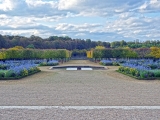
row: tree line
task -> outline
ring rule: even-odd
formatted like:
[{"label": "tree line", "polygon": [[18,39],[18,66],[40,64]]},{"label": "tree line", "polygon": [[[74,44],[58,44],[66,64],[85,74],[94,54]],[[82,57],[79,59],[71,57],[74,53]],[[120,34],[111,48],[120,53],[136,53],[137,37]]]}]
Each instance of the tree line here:
[{"label": "tree line", "polygon": [[71,52],[67,50],[63,49],[44,49],[46,50],[42,49],[24,49],[23,47],[19,46],[15,46],[15,47],[7,49],[1,49],[0,52],[0,60],[21,60],[36,59],[59,59],[64,60],[62,59],[70,58],[71,56]]},{"label": "tree line", "polygon": [[64,37],[60,36],[61,37],[55,36],[51,36],[48,38],[42,38],[38,36],[31,35],[30,37],[18,36],[0,35],[0,49],[5,48],[5,49],[14,47],[15,46],[21,46],[25,48],[43,49],[63,49],[72,50],[76,49],[81,50],[85,49],[88,50],[97,46],[103,46],[106,48],[120,48],[124,47],[135,48],[149,48],[153,46],[160,47],[160,42],[159,40],[153,41],[148,40],[144,42],[141,42],[138,40],[130,42],[127,42],[123,40],[119,41],[110,42],[94,41],[93,41],[89,39],[83,40],[85,39],[73,39],[67,36]]},{"label": "tree line", "polygon": [[135,49],[127,48],[113,48],[115,49],[111,48],[96,49],[92,49],[89,51],[87,51],[87,57],[90,58],[100,59],[105,58],[118,58],[116,59],[121,58],[160,58],[160,48],[158,47],[151,47],[149,48],[139,48]]}]

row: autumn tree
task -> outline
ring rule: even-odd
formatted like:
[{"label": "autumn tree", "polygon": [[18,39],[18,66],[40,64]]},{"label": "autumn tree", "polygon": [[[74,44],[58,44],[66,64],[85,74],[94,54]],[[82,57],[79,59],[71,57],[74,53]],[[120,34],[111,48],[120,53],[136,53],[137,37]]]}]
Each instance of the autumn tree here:
[{"label": "autumn tree", "polygon": [[158,47],[152,47],[150,48],[151,52],[150,55],[154,57],[155,58],[160,58],[160,48]]}]

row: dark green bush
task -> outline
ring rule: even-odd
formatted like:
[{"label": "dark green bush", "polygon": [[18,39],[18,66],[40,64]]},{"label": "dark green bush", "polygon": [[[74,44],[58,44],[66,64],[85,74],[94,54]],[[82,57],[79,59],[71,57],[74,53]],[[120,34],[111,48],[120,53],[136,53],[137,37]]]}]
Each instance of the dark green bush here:
[{"label": "dark green bush", "polygon": [[115,62],[111,63],[114,65],[112,66],[119,66],[119,63]]},{"label": "dark green bush", "polygon": [[135,76],[135,75],[137,71],[135,68],[130,68],[129,73],[134,76]]},{"label": "dark green bush", "polygon": [[148,76],[151,77],[155,77],[155,74],[152,72],[148,72]]},{"label": "dark green bush", "polygon": [[5,74],[4,72],[0,72],[0,78],[4,78]]},{"label": "dark green bush", "polygon": [[0,69],[2,70],[6,70],[7,68],[8,67],[4,65],[0,65]]},{"label": "dark green bush", "polygon": [[20,75],[23,76],[27,76],[28,74],[28,70],[25,69],[21,71]]},{"label": "dark green bush", "polygon": [[12,77],[16,77],[16,75],[13,71],[9,70],[11,71],[7,71],[5,75],[6,78]]},{"label": "dark green bush", "polygon": [[118,70],[121,72],[124,72],[124,68],[126,67],[120,66]]},{"label": "dark green bush", "polygon": [[46,65],[51,66],[55,66],[59,64],[60,63],[49,63]]},{"label": "dark green bush", "polygon": [[135,72],[135,76],[139,78],[140,76],[140,72],[138,70]]},{"label": "dark green bush", "polygon": [[150,77],[150,73],[146,71],[140,71],[140,78],[144,78],[142,79],[146,78],[149,78]]},{"label": "dark green bush", "polygon": [[154,70],[153,72],[155,76],[156,77],[160,77],[160,70]]},{"label": "dark green bush", "polygon": [[151,69],[156,69],[158,66],[154,64],[153,64],[151,65],[150,66]]}]

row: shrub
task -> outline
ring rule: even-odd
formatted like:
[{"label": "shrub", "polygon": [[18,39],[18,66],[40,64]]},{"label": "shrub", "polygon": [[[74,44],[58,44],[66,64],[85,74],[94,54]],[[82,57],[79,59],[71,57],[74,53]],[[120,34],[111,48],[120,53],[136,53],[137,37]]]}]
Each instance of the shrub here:
[{"label": "shrub", "polygon": [[114,65],[112,66],[119,66],[119,63],[115,62],[111,63]]},{"label": "shrub", "polygon": [[125,67],[124,70],[125,73],[128,74],[129,74],[130,68],[129,67]]},{"label": "shrub", "polygon": [[154,70],[153,72],[155,76],[156,77],[160,77],[160,70]]},{"label": "shrub", "polygon": [[40,66],[46,66],[48,64],[46,62],[42,62],[41,64],[40,62]]},{"label": "shrub", "polygon": [[41,70],[37,67],[35,67],[34,69],[35,71],[39,71]]},{"label": "shrub", "polygon": [[34,72],[34,68],[33,67],[29,69],[28,72],[29,73],[33,73]]},{"label": "shrub", "polygon": [[4,78],[5,77],[5,73],[4,72],[0,72],[0,78]]},{"label": "shrub", "polygon": [[41,70],[37,67],[33,67],[28,70],[28,74],[34,73],[35,72],[39,72]]},{"label": "shrub", "polygon": [[122,72],[124,72],[124,67],[122,66],[120,66],[118,70]]},{"label": "shrub", "polygon": [[49,62],[44,62],[40,63],[40,66],[55,66],[59,64],[57,60],[57,62],[52,61],[54,62],[51,61]]},{"label": "shrub", "polygon": [[5,76],[6,78],[11,77],[16,77],[16,74],[12,71],[10,70],[6,72]]},{"label": "shrub", "polygon": [[47,63],[48,66],[55,66],[59,64],[60,63]]},{"label": "shrub", "polygon": [[112,66],[113,65],[112,61],[108,60],[101,60],[100,63],[101,65],[108,66]]},{"label": "shrub", "polygon": [[7,68],[7,66],[5,65],[0,65],[0,69],[2,70],[6,70]]},{"label": "shrub", "polygon": [[135,72],[135,75],[136,77],[140,77],[140,73],[137,69]]},{"label": "shrub", "polygon": [[154,64],[153,64],[151,65],[150,66],[151,69],[156,69],[158,66]]},{"label": "shrub", "polygon": [[148,72],[148,76],[151,77],[155,77],[155,74],[152,72]]},{"label": "shrub", "polygon": [[140,71],[140,78],[148,78],[148,72],[146,71]]},{"label": "shrub", "polygon": [[27,76],[28,74],[28,70],[25,69],[21,71],[20,75],[23,76]]},{"label": "shrub", "polygon": [[134,76],[135,76],[136,70],[135,68],[130,68],[129,73]]}]

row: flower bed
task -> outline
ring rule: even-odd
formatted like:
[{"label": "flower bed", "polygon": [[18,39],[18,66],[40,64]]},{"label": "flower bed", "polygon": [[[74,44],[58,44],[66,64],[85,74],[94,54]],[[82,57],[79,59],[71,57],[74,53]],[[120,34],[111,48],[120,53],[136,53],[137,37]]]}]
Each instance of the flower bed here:
[{"label": "flower bed", "polygon": [[119,63],[117,61],[107,60],[102,60],[99,62],[101,65],[108,66],[119,66]]},{"label": "flower bed", "polygon": [[4,68],[6,69],[2,69],[1,67],[0,72],[0,80],[16,79],[18,79],[34,74],[38,72],[40,72],[40,69],[36,66],[38,65],[34,64],[34,61],[24,60],[21,60],[17,61],[10,61],[0,62],[0,65],[3,66],[8,66]]},{"label": "flower bed", "polygon": [[127,62],[123,64],[119,67],[118,72],[123,73],[123,74],[131,76],[138,79],[159,79],[160,77],[160,68],[159,70],[160,66],[159,68],[160,64],[160,61],[156,61],[156,62],[152,60],[145,60],[141,59],[143,60],[132,60]]},{"label": "flower bed", "polygon": [[54,66],[59,65],[59,62],[56,60],[51,60],[49,61],[48,62],[46,61],[42,62],[38,65],[43,66]]}]

